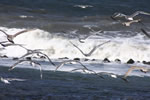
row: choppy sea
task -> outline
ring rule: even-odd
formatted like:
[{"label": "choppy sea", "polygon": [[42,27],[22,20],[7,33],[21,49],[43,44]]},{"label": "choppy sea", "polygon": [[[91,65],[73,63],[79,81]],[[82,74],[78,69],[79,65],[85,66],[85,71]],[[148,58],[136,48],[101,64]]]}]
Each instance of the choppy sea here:
[{"label": "choppy sea", "polygon": [[[34,29],[34,30],[17,36],[14,40],[15,43],[21,44],[27,48],[32,49],[43,49],[42,53],[47,54],[58,66],[65,58],[69,59],[80,58],[82,63],[86,65],[88,68],[98,72],[104,72],[116,74],[120,77],[133,65],[150,67],[142,63],[144,61],[150,61],[150,39],[141,32],[141,28],[145,29],[150,35],[150,16],[144,15],[135,16],[135,19],[142,19],[142,23],[134,23],[129,27],[123,25],[117,21],[110,18],[115,12],[119,12],[130,15],[136,11],[141,11],[150,12],[149,0],[73,0],[0,0],[0,29],[10,34],[14,34],[22,30],[29,29]],[[0,73],[1,77],[8,78],[14,78],[16,77],[29,79],[24,82],[13,82],[9,84],[0,83],[1,92],[0,99],[17,100],[23,99],[28,100],[60,100],[60,98],[64,100],[101,100],[105,99],[116,100],[146,100],[150,99],[149,77],[150,73],[142,73],[139,71],[135,71],[128,77],[131,82],[127,83],[119,78],[113,78],[108,74],[104,74],[105,79],[98,78],[97,76],[93,76],[93,74],[75,73],[70,72],[70,70],[81,66],[78,64],[68,64],[58,70],[61,72],[54,72],[54,68],[50,65],[49,65],[47,60],[38,59],[39,63],[41,63],[43,71],[43,80],[36,76],[37,72],[35,67],[30,66],[26,63],[17,65],[19,68],[11,72],[12,73],[6,71],[7,67],[16,62],[11,59],[14,57],[20,57],[27,52],[19,46],[9,46],[4,49],[0,45],[0,57],[5,55],[9,58],[1,58],[0,61],[1,66],[8,66],[6,67],[2,67]],[[93,47],[110,40],[111,41],[101,46],[93,52],[91,56],[87,57],[82,54],[79,50],[70,43],[71,42],[78,46],[84,53],[88,53]],[[0,31],[0,41],[6,41],[6,36]],[[131,65],[125,63],[130,59],[134,59],[135,63]],[[104,63],[103,59],[108,58],[112,63]],[[116,59],[120,59],[122,63],[115,62]],[[81,38],[84,43],[79,42],[79,38]],[[21,73],[30,73],[23,76]],[[31,73],[31,72],[33,72],[33,78]]]}]

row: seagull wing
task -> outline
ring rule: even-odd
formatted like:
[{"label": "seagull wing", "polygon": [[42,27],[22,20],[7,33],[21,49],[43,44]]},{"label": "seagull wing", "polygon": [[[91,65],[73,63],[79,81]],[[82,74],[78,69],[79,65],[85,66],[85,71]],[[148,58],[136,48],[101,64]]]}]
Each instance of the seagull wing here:
[{"label": "seagull wing", "polygon": [[109,41],[111,40],[107,41],[103,43],[93,47],[93,49],[87,54],[85,55],[89,56],[98,48],[103,45],[109,42],[111,42]]},{"label": "seagull wing", "polygon": [[20,60],[18,61],[12,65],[9,69],[9,71],[13,70],[17,64],[18,65],[20,63],[25,62],[23,61],[28,61],[26,60]]},{"label": "seagull wing", "polygon": [[137,11],[131,15],[130,16],[130,17],[134,17],[140,14],[149,15],[150,15],[150,13],[149,13],[142,11]]},{"label": "seagull wing", "polygon": [[125,80],[129,74],[134,70],[134,67],[129,68],[128,70],[123,77]]},{"label": "seagull wing", "polygon": [[77,46],[71,42],[70,42],[73,46],[77,48],[85,57],[87,55]]},{"label": "seagull wing", "polygon": [[150,34],[148,34],[145,30],[141,28],[141,31],[149,38],[150,38]]},{"label": "seagull wing", "polygon": [[75,61],[73,60],[69,60],[67,61],[63,61],[60,65],[56,67],[55,71],[59,70],[57,69],[59,68],[63,66],[64,66],[64,64]]},{"label": "seagull wing", "polygon": [[138,69],[146,69],[144,67],[132,66],[132,68],[131,66],[125,74],[123,78],[126,79],[126,78],[133,70]]},{"label": "seagull wing", "polygon": [[0,31],[3,32],[7,37],[8,35],[5,31],[1,30]]},{"label": "seagull wing", "polygon": [[26,30],[25,30],[18,32],[17,33],[12,36],[15,37],[23,33],[28,32],[33,30],[35,29],[28,29]]},{"label": "seagull wing", "polygon": [[44,55],[49,61],[52,65],[56,67],[56,66],[47,55],[41,52],[34,52],[37,53]]}]

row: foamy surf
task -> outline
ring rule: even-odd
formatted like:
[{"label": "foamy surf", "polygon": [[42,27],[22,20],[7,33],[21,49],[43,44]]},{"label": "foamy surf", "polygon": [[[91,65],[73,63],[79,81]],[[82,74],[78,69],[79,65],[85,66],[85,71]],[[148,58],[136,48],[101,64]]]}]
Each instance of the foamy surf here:
[{"label": "foamy surf", "polygon": [[[56,58],[54,59],[65,57],[67,57],[71,59],[76,58],[80,58],[97,59],[102,60],[105,58],[107,58],[114,62],[115,59],[119,59],[123,62],[125,62],[130,59],[134,59],[136,61],[149,61],[150,49],[150,40],[146,39],[144,35],[140,33],[139,32],[136,36],[130,37],[108,37],[104,35],[96,36],[98,35],[92,36],[83,41],[86,43],[80,43],[77,37],[71,38],[64,37],[56,35],[40,29],[35,29],[35,30],[22,34],[18,36],[14,39],[15,43],[20,44],[30,49],[41,49],[45,50],[43,52],[47,54],[50,58]],[[6,55],[10,57],[19,57],[25,53],[26,51],[22,48],[18,46],[9,46],[11,47],[6,47],[6,50],[4,50],[0,51],[1,53]],[[70,41],[75,44],[85,53],[87,53],[95,46],[105,42],[107,41],[110,40],[110,42],[103,45],[93,52],[91,56],[87,57],[86,57],[76,48],[70,43]],[[10,34],[12,34],[25,29],[11,28],[1,27],[0,29],[4,30],[5,31]],[[5,35],[1,32],[0,33],[1,39],[2,41],[6,40],[6,39]],[[109,34],[115,32],[113,31],[105,31],[105,33],[109,32]]]}]

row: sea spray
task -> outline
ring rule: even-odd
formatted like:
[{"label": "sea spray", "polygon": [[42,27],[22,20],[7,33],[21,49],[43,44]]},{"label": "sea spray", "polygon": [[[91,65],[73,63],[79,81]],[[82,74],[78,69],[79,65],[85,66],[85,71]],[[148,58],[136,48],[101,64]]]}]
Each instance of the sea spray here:
[{"label": "sea spray", "polygon": [[[149,59],[150,54],[149,49],[150,51],[150,44],[149,46],[150,40],[146,39],[146,41],[144,35],[139,34],[135,36],[131,37],[114,37],[112,38],[101,35],[102,36],[92,36],[88,38],[84,41],[86,43],[80,43],[77,37],[71,38],[64,37],[60,36],[58,36],[49,32],[39,29],[35,29],[35,30],[22,34],[18,36],[14,39],[15,43],[21,44],[26,47],[30,49],[43,49],[42,53],[43,52],[45,53],[51,58],[56,58],[67,57],[71,59],[76,58],[82,58],[95,59],[99,59],[101,60],[105,58],[109,58],[111,60],[119,59],[124,62],[131,58],[135,60],[136,61],[141,61],[145,60],[148,61]],[[18,46],[11,46],[5,48],[7,49],[0,52],[4,52],[7,56],[14,57],[23,55],[26,51],[22,48]],[[94,51],[92,55],[88,57],[86,57],[76,48],[70,43],[70,41],[77,45],[84,53],[87,53],[95,46],[105,42],[107,41],[110,40],[111,42],[105,44],[100,47]],[[6,31],[7,33],[12,34],[25,29],[11,28],[1,27],[1,29]],[[0,35],[2,34],[4,33],[0,33]],[[5,38],[7,37],[2,37]],[[13,50],[13,54],[12,52]]]}]

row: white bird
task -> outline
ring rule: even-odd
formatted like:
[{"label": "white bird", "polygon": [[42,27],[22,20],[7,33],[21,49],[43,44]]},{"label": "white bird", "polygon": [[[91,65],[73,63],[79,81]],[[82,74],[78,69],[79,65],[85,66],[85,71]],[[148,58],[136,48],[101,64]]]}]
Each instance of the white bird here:
[{"label": "white bird", "polygon": [[55,71],[59,70],[57,69],[59,68],[63,66],[64,66],[64,64],[75,62],[75,63],[79,63],[83,68],[77,68],[70,71],[74,72],[72,71],[82,70],[83,72],[87,72],[86,71],[94,73],[94,74],[99,76],[99,77],[104,79],[105,78],[94,71],[89,69],[79,61],[75,60],[66,60],[68,61],[63,61],[60,65],[56,67]]},{"label": "white bird", "polygon": [[27,62],[26,61],[30,62],[30,65],[34,67],[36,66],[34,65],[38,65],[40,69],[40,76],[42,80],[43,74],[42,76],[42,71],[41,64],[37,62],[30,59],[26,59],[24,60],[19,60],[11,66],[10,65],[9,71],[13,70],[17,65],[23,62]]},{"label": "white bird", "polygon": [[71,42],[70,43],[80,51],[83,55],[87,57],[90,56],[91,56],[91,55],[96,49],[105,44],[109,42],[111,42],[109,41],[111,40],[107,41],[103,43],[93,47],[93,49],[88,53],[87,54],[83,52],[80,48]]},{"label": "white bird", "polygon": [[[9,71],[13,70],[16,67],[16,65],[20,64],[20,63],[27,61],[30,62],[31,65],[34,65],[35,64],[40,66],[40,64],[37,62],[31,60],[31,59],[30,60],[29,59],[19,60],[11,66],[10,66]],[[33,63],[35,63],[33,64]]]},{"label": "white bird", "polygon": [[133,20],[126,22],[121,23],[126,26],[130,26],[130,24],[140,22],[142,20],[140,19],[136,19],[138,20]]},{"label": "white bird", "polygon": [[141,72],[148,73],[146,72],[150,71],[150,68],[143,67],[133,66],[131,67],[130,67],[123,77],[122,79],[126,81],[129,81],[125,78],[127,78],[127,75],[128,77],[130,73],[134,70],[140,70]]},{"label": "white bird", "polygon": [[33,30],[35,29],[28,29],[18,32],[13,35],[10,35],[8,34],[4,31],[0,29],[0,31],[4,33],[7,37],[7,40],[12,43],[14,43],[13,39],[17,36],[23,33],[28,32]]},{"label": "white bird", "polygon": [[10,81],[26,81],[28,79],[24,79],[14,78],[5,78],[1,77],[0,80],[2,82],[6,84],[10,84]]},{"label": "white bird", "polygon": [[74,5],[74,7],[84,8],[83,9],[90,7],[94,7],[91,5]]},{"label": "white bird", "polygon": [[135,20],[133,18],[138,15],[141,14],[146,15],[150,15],[150,13],[149,13],[142,11],[136,11],[136,12],[130,15],[126,15],[122,13],[117,13],[119,12],[114,13],[111,17],[115,19],[115,18],[119,17],[123,17],[127,20]]},{"label": "white bird", "polygon": [[0,79],[1,81],[2,82],[6,84],[10,84],[10,82],[8,80],[1,77]]},{"label": "white bird", "polygon": [[19,59],[21,59],[25,57],[30,55],[35,54],[39,55],[40,54],[47,58],[52,65],[56,67],[56,66],[52,61],[46,54],[41,52],[43,49],[37,49],[33,50],[26,48],[22,46],[21,47],[27,50],[27,53],[20,57]]}]

